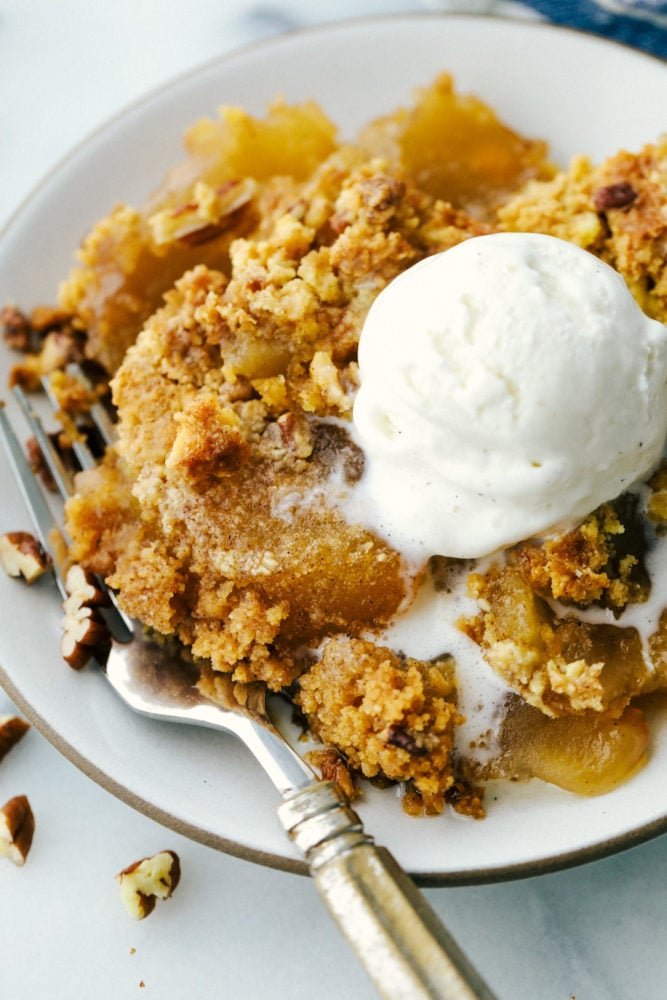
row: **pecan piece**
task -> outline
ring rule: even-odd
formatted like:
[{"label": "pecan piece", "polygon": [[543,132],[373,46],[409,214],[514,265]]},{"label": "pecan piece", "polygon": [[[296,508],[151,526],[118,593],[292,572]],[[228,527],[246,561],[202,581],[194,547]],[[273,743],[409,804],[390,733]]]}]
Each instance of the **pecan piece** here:
[{"label": "pecan piece", "polygon": [[625,208],[634,202],[638,196],[638,193],[632,185],[628,182],[623,181],[605,186],[597,191],[594,197],[594,204],[595,208],[598,212],[602,212],[612,209]]},{"label": "pecan piece", "polygon": [[69,568],[66,580],[66,587],[69,595],[64,602],[62,627],[61,652],[66,662],[75,670],[80,670],[92,659],[97,658],[103,661],[107,656],[111,641],[111,635],[108,627],[98,610],[109,603],[108,595],[97,586],[94,576],[76,564]]},{"label": "pecan piece", "polygon": [[304,416],[289,411],[282,414],[277,420],[282,442],[291,453],[300,458],[308,458],[313,452],[313,442],[308,421]]},{"label": "pecan piece", "polygon": [[36,349],[38,342],[35,335],[35,331],[27,316],[16,306],[9,304],[0,309],[0,322],[3,328],[3,340],[9,348],[26,354]]},{"label": "pecan piece", "polygon": [[362,180],[359,186],[363,203],[373,217],[377,215],[393,215],[397,206],[405,194],[406,187],[403,181],[390,177],[375,176]]},{"label": "pecan piece", "polygon": [[253,199],[258,185],[250,178],[229,180],[215,189],[203,182],[195,184],[191,199],[187,202],[174,208],[157,212],[149,220],[154,242],[158,246],[176,242],[192,247],[198,246],[216,238],[235,224],[239,214]]},{"label": "pecan piece", "polygon": [[34,817],[28,798],[22,794],[11,799],[0,809],[0,856],[7,856],[15,865],[20,866],[24,864],[32,844],[35,824]]},{"label": "pecan piece", "polygon": [[51,567],[52,563],[50,556],[46,553],[39,541],[30,533],[22,531],[16,531],[0,535],[0,561],[7,574],[15,578],[22,577],[29,585],[42,575]]},{"label": "pecan piece", "polygon": [[10,373],[10,386],[19,385],[26,391],[31,392],[39,389],[42,376],[64,367],[71,362],[81,363],[84,359],[85,334],[75,329],[69,321],[63,320],[62,324],[48,329],[43,336],[39,353],[31,353],[20,363],[14,366]]},{"label": "pecan piece", "polygon": [[419,744],[415,737],[402,727],[396,724],[391,724],[388,729],[386,740],[387,744],[403,749],[413,756],[425,756],[428,752],[427,748]]},{"label": "pecan piece", "polygon": [[334,781],[339,785],[349,800],[356,799],[357,791],[354,779],[345,759],[339,751],[333,748],[312,751],[307,754],[307,761],[319,769],[323,781]]},{"label": "pecan piece", "polygon": [[16,745],[30,727],[26,721],[16,716],[4,715],[0,715],[0,762],[14,745]]},{"label": "pecan piece", "polygon": [[129,914],[137,920],[145,919],[154,909],[157,899],[167,899],[172,895],[180,880],[181,869],[178,855],[174,851],[166,850],[135,862],[119,873],[116,877],[120,885],[121,898]]}]

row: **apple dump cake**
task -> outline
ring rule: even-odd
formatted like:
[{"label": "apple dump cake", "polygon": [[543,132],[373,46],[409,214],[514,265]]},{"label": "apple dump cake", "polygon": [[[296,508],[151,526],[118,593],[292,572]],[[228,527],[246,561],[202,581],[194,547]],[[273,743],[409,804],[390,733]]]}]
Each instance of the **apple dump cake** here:
[{"label": "apple dump cake", "polygon": [[[580,157],[565,171],[551,164],[545,142],[520,137],[477,98],[460,96],[444,75],[406,107],[370,124],[354,142],[342,142],[318,106],[274,104],[262,121],[232,107],[186,134],[187,156],[143,207],[118,206],[89,233],[48,322],[23,320],[26,352],[12,376],[30,388],[48,371],[71,430],[109,386],[119,436],[96,469],[79,474],[67,511],[71,560],[104,577],[129,615],[188,646],[201,668],[200,685],[213,699],[220,676],[261,684],[290,699],[303,726],[324,745],[313,759],[352,790],[359,775],[381,784],[400,783],[407,812],[440,813],[445,805],[481,817],[484,781],[535,776],[582,794],[606,791],[627,778],[646,756],[649,737],[640,699],[666,686],[667,620],[660,597],[667,592],[667,472],[660,463],[667,422],[667,145],[659,143],[596,165]],[[96,390],[82,395],[62,366],[73,353],[86,358]],[[11,336],[22,326],[19,314],[6,313]]]}]

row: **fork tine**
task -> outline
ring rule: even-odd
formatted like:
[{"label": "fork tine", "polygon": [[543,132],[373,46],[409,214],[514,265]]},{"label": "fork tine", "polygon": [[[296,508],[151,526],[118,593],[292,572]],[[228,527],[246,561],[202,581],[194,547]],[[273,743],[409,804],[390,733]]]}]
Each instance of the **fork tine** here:
[{"label": "fork tine", "polygon": [[0,403],[0,430],[7,455],[35,531],[43,547],[52,557],[54,574],[59,589],[63,597],[67,596],[63,567],[60,562],[52,538],[54,531],[63,534],[44,498],[23,451],[22,447],[7,417],[4,403]]},{"label": "fork tine", "polygon": [[[86,443],[72,435],[71,446],[77,461],[82,469],[91,469],[97,464],[95,458]],[[50,380],[48,375],[44,375],[41,380],[42,388],[55,415],[60,411],[60,404],[53,391]],[[67,495],[71,495],[72,490],[70,489]],[[55,450],[50,447],[49,450],[53,452]],[[48,463],[49,459],[45,459]]]},{"label": "fork tine", "polygon": [[41,419],[35,410],[32,404],[20,386],[15,386],[13,390],[14,395],[37,443],[51,475],[63,500],[67,499],[72,494],[73,490],[71,477],[63,465],[61,458],[45,430]]},{"label": "fork tine", "polygon": [[[117,437],[116,429],[105,408],[100,403],[96,403],[91,407],[90,416],[98,432],[103,443],[107,446],[115,443]],[[78,363],[70,363],[66,369],[67,373],[79,380],[83,385],[90,389],[92,384]]]},{"label": "fork tine", "polygon": [[[15,476],[19,484],[22,496],[40,541],[53,560],[55,577],[62,596],[67,599],[66,574],[67,568],[58,557],[59,550],[67,548],[70,540],[66,531],[59,523],[45,500],[36,478],[4,410],[4,405],[0,405],[0,428]],[[13,392],[39,447],[47,467],[53,478],[62,499],[66,500],[73,493],[72,478],[64,467],[59,454],[28,397],[19,387],[15,387]],[[134,632],[132,621],[120,607],[115,594],[100,580],[98,585],[107,593],[112,605],[104,617],[114,637],[121,642],[127,642]],[[97,463],[85,444],[81,443],[81,448],[88,453],[91,469]],[[53,536],[56,531],[62,541],[62,546],[54,544]],[[50,402],[55,398],[51,393]]]},{"label": "fork tine", "polygon": [[[105,408],[99,403],[95,403],[88,412],[89,416],[102,444],[107,447],[114,443],[116,439],[116,433],[115,428]],[[86,442],[74,436],[71,443],[72,449],[81,469],[86,470],[94,468],[97,464],[98,460]],[[49,375],[44,375],[41,380],[42,387],[54,413],[58,413],[61,409],[60,403],[53,390]],[[78,363],[72,363],[66,366],[66,372],[81,383],[86,389],[91,389],[91,383]]]}]

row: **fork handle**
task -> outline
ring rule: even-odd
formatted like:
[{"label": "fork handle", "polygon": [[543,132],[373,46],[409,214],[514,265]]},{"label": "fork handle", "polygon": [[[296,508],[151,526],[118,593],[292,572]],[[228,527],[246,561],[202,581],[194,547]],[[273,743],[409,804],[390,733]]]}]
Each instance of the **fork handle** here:
[{"label": "fork handle", "polygon": [[278,809],[279,816],[290,837],[305,855],[318,889],[332,916],[358,956],[380,995],[388,1000],[494,1000],[494,995],[480,977],[413,882],[386,849],[375,845],[338,785],[332,782],[315,782],[292,793]]}]

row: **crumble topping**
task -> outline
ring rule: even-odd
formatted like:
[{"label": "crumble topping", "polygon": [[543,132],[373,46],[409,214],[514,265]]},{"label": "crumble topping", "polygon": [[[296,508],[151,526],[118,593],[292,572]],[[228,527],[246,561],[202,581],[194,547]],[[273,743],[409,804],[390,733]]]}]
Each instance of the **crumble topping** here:
[{"label": "crumble topping", "polygon": [[231,244],[229,276],[201,264],[185,274],[165,296],[165,305],[149,318],[111,383],[120,428],[118,444],[99,470],[78,477],[78,495],[67,507],[74,559],[103,574],[119,592],[124,609],[160,631],[174,633],[218,670],[234,671],[236,679],[261,679],[277,690],[299,674],[294,648],[323,635],[383,624],[400,607],[413,584],[399,554],[358,525],[348,524],[325,497],[332,484],[343,491],[361,474],[363,458],[338,420],[349,415],[356,385],[356,346],[362,321],[377,291],[402,269],[431,250],[453,244],[485,228],[450,206],[425,195],[379,160],[362,162],[357,150],[340,149],[301,188],[296,207],[276,197],[280,182],[267,195],[274,207],[272,228],[267,207],[257,237],[239,237]]},{"label": "crumble topping", "polygon": [[480,613],[461,624],[468,635],[483,647],[487,661],[525,701],[549,716],[589,711],[621,713],[633,697],[664,683],[666,665],[663,659],[645,660],[641,638],[636,628],[602,623],[591,623],[571,615],[560,616],[531,588],[511,552],[505,566],[494,565],[486,574],[470,574],[469,590],[479,604]]},{"label": "crumble topping", "polygon": [[326,743],[338,747],[352,767],[370,779],[381,774],[394,781],[407,782],[420,797],[427,812],[433,814],[442,812],[446,793],[456,781],[451,766],[454,727],[460,720],[455,705],[455,692],[452,663],[447,659],[425,664],[410,658],[402,659],[389,650],[361,640],[336,637],[325,644],[321,657],[300,679],[296,703],[304,713],[312,732]]},{"label": "crumble topping", "polygon": [[502,227],[509,230],[546,233],[571,241],[601,257],[622,275],[642,308],[648,315],[665,322],[667,315],[667,214],[665,207],[665,192],[667,188],[667,136],[655,143],[647,145],[637,153],[622,151],[597,166],[585,157],[575,157],[568,170],[558,173],[552,180],[531,182],[517,195],[500,208],[498,215]]},{"label": "crumble topping", "polygon": [[604,504],[574,529],[539,543],[531,541],[520,543],[510,557],[533,590],[542,595],[584,607],[598,602],[620,612],[628,603],[646,601],[650,586],[644,563],[646,542],[640,517],[637,512],[637,498],[631,494],[625,494],[613,504]]},{"label": "crumble topping", "polygon": [[106,579],[129,614],[187,646],[202,667],[202,690],[221,697],[226,683],[261,686],[290,696],[325,747],[313,760],[354,794],[359,774],[378,783],[400,783],[407,813],[440,813],[446,803],[467,816],[484,815],[474,778],[538,776],[584,794],[613,787],[641,763],[649,739],[645,719],[630,700],[663,685],[667,654],[667,612],[647,641],[622,615],[650,600],[652,589],[647,524],[659,535],[667,518],[667,477],[660,469],[651,481],[646,519],[634,495],[626,494],[555,537],[523,542],[486,567],[441,560],[442,599],[463,600],[453,580],[470,578],[460,634],[507,685],[497,755],[482,765],[456,739],[465,722],[459,707],[460,664],[445,647],[434,657],[406,656],[382,642],[382,631],[419,598],[423,572],[361,525],[348,522],[339,507],[363,474],[364,456],[350,435],[350,416],[358,384],[356,350],[364,319],[377,294],[409,265],[474,236],[502,229],[553,234],[584,247],[617,268],[646,313],[667,319],[667,146],[664,140],[595,165],[583,156],[556,172],[543,142],[517,135],[478,99],[456,95],[450,77],[444,74],[409,107],[370,124],[354,144],[342,144],[323,112],[312,103],[291,107],[276,101],[262,122],[235,108],[222,109],[219,120],[198,122],[186,136],[188,156],[143,207],[119,206],[88,235],[49,320],[10,309],[3,313],[7,342],[27,354],[13,376],[28,387],[78,353],[104,377],[86,398],[60,369],[51,381],[64,409],[79,414],[102,396],[110,378],[119,436],[97,469],[78,474],[76,496],[66,505],[72,560]]}]

